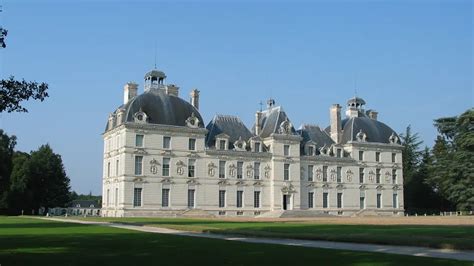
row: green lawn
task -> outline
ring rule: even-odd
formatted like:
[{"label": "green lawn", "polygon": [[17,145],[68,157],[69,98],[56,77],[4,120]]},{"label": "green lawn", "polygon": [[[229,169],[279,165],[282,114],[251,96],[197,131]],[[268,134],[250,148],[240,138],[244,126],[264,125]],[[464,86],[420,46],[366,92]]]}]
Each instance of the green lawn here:
[{"label": "green lawn", "polygon": [[363,252],[357,252],[263,244],[258,244],[170,235],[153,234],[94,225],[84,225],[40,220],[36,219],[19,217],[0,217],[0,262],[1,266],[16,265],[137,265],[141,264],[146,265],[322,265],[473,265],[469,262]]},{"label": "green lawn", "polygon": [[235,234],[239,235],[286,238],[322,240],[365,243],[419,246],[437,248],[448,248],[455,249],[474,250],[474,226],[406,225],[356,225],[322,224],[303,222],[245,222],[225,221],[213,219],[163,218],[86,218],[92,220],[105,221],[162,227],[182,230],[217,233],[222,234]]}]

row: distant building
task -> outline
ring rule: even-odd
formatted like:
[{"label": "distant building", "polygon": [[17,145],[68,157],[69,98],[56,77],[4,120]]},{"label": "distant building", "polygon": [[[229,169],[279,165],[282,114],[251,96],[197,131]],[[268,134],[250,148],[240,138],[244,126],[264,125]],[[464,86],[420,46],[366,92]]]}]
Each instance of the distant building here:
[{"label": "distant building", "polygon": [[63,215],[82,216],[86,215],[87,216],[100,216],[101,208],[101,204],[94,200],[73,200],[67,208],[57,207],[48,209],[47,212],[41,207],[39,214],[43,216],[46,212],[47,214],[56,216]]},{"label": "distant building", "polygon": [[238,117],[218,114],[204,128],[204,121],[199,112],[199,90],[192,90],[190,102],[179,98],[179,87],[165,83],[166,74],[155,69],[145,75],[144,93],[138,94],[138,84],[128,82],[124,88],[124,102],[109,116],[104,135],[103,205],[102,216],[147,216],[180,215],[192,210],[213,215],[275,216],[288,215],[303,216],[332,215],[403,215],[403,203],[402,147],[396,132],[378,119],[376,110],[364,110],[365,100],[356,97],[347,100],[346,118],[342,118],[340,105],[335,104],[330,107],[330,125],[324,129],[314,125],[303,125],[296,130],[282,107],[276,105],[274,100],[269,100],[266,109],[255,113],[255,123],[250,131]]}]

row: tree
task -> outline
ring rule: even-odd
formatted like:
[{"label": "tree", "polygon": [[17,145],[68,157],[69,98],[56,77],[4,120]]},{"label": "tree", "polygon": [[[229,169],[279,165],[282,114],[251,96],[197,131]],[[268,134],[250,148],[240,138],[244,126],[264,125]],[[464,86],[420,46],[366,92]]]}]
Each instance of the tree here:
[{"label": "tree", "polygon": [[21,212],[21,210],[25,210],[26,214],[30,212],[34,204],[33,199],[34,188],[31,187],[31,178],[29,166],[30,160],[30,155],[26,153],[22,152],[15,152],[13,159],[13,167],[11,175],[11,183],[8,191],[6,194],[6,200],[8,203],[8,212],[11,214],[17,214]]},{"label": "tree", "polygon": [[37,82],[28,82],[24,80],[20,81],[15,80],[12,75],[9,79],[0,81],[0,112],[29,112],[26,108],[21,105],[21,102],[27,100],[31,99],[43,101],[48,95],[47,90],[49,85],[45,83],[38,84]]},{"label": "tree", "polygon": [[430,176],[427,182],[437,189],[442,196],[454,204],[458,210],[472,210],[474,207],[474,109],[469,109],[458,117],[451,117],[436,119],[434,123],[439,133],[438,137],[433,148],[433,162],[430,168]]},{"label": "tree", "polygon": [[16,136],[8,136],[4,131],[0,129],[0,210],[7,208],[6,197],[6,193],[8,189],[10,182],[10,177],[12,169],[12,160],[14,152],[14,148],[16,144]]}]

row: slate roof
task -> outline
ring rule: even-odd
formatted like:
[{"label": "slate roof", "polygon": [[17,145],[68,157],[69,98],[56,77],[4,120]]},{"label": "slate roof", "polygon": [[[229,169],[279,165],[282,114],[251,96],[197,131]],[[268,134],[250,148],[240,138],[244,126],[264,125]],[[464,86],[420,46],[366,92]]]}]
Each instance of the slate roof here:
[{"label": "slate roof", "polygon": [[[262,139],[268,137],[273,133],[279,133],[280,126],[283,121],[289,119],[287,115],[281,106],[276,106],[266,110],[262,111],[262,115],[261,119],[260,124],[262,128],[259,135]],[[292,134],[296,134],[296,131],[293,126],[291,127]],[[255,124],[252,129],[252,130],[255,135]]]},{"label": "slate roof", "polygon": [[[101,204],[94,200],[74,200],[70,203],[70,207],[78,208],[91,208],[91,205],[93,205],[93,208],[101,208]],[[78,206],[79,204],[79,207]]]},{"label": "slate roof", "polygon": [[206,147],[215,147],[216,136],[220,134],[225,134],[229,136],[229,147],[230,149],[234,148],[233,143],[241,137],[243,141],[247,141],[254,136],[241,120],[241,119],[235,116],[225,115],[216,115],[209,123],[206,127],[208,131],[206,138]]},{"label": "slate roof", "polygon": [[298,134],[303,138],[302,145],[306,144],[306,143],[311,141],[315,143],[316,143],[316,148],[320,148],[326,145],[328,147],[335,143],[334,142],[326,131],[322,130],[319,126],[313,125],[302,125],[297,131]]}]

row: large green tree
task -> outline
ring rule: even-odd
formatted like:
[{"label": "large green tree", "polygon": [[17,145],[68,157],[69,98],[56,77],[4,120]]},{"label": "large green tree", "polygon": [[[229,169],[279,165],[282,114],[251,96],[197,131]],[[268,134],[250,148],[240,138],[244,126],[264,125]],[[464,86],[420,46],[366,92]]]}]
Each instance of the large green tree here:
[{"label": "large green tree", "polygon": [[6,194],[8,190],[10,183],[10,177],[12,169],[12,161],[14,152],[14,148],[16,144],[16,136],[8,136],[4,131],[0,129],[0,211],[7,208],[6,198]]},{"label": "large green tree", "polygon": [[437,119],[434,123],[439,133],[438,137],[433,148],[433,161],[430,168],[430,174],[427,182],[432,186],[445,198],[454,204],[458,210],[472,210],[474,207],[474,109],[470,109],[457,117],[450,117]]}]

